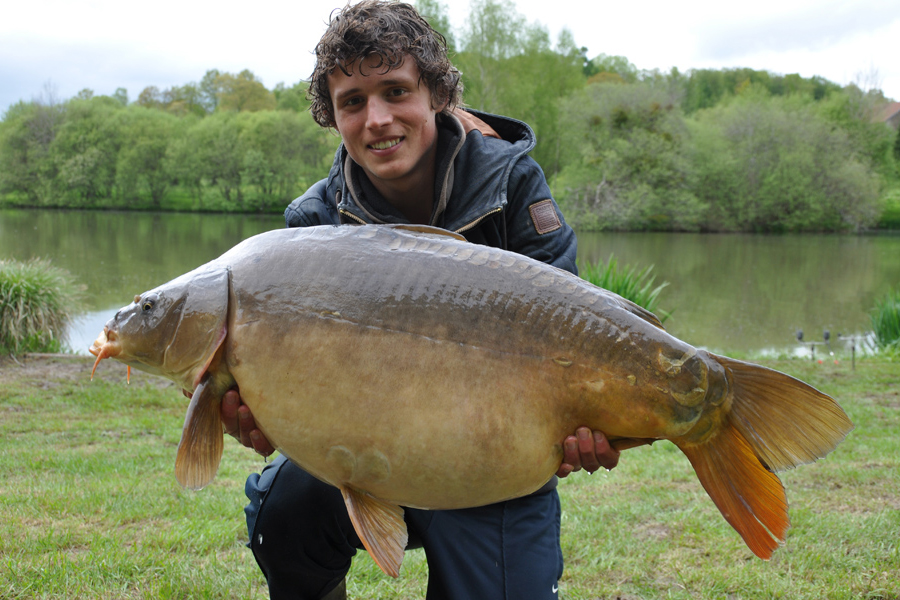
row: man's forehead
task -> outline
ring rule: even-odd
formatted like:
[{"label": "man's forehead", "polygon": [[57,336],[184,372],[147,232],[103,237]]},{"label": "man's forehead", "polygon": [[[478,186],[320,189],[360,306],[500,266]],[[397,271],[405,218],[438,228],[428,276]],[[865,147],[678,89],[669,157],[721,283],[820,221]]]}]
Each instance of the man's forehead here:
[{"label": "man's forehead", "polygon": [[357,59],[349,64],[340,65],[334,68],[328,75],[329,87],[333,95],[337,88],[354,87],[358,84],[367,83],[376,83],[380,85],[388,85],[400,83],[412,83],[418,85],[420,78],[420,72],[414,60],[409,60],[408,56],[397,66],[389,67],[376,55],[370,55],[361,59]]},{"label": "man's forehead", "polygon": [[380,75],[399,70],[408,71],[412,68],[416,77],[418,74],[418,69],[415,60],[411,60],[409,54],[404,53],[399,56],[399,62],[392,67],[388,63],[392,61],[378,53],[372,53],[365,56],[361,56],[348,61],[341,61],[328,75],[339,75],[347,76],[348,72],[351,76],[359,74],[363,76]]}]

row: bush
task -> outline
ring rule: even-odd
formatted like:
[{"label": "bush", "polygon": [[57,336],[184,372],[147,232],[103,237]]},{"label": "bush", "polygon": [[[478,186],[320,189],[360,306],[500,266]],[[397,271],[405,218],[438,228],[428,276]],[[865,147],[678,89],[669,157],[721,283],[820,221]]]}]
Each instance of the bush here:
[{"label": "bush", "polygon": [[4,353],[37,352],[55,352],[61,349],[66,328],[82,305],[81,290],[67,271],[53,266],[47,260],[33,259],[27,262],[11,261],[0,261],[0,350]]},{"label": "bush", "polygon": [[582,278],[595,285],[617,294],[654,313],[664,322],[672,314],[664,310],[657,311],[659,296],[663,289],[668,286],[668,282],[664,282],[654,288],[655,275],[650,275],[653,265],[640,269],[630,266],[626,266],[620,270],[614,255],[610,255],[609,261],[605,265],[600,261],[593,263],[579,263],[579,273]]},{"label": "bush", "polygon": [[889,291],[881,300],[877,301],[871,316],[871,321],[877,346],[881,349],[900,349],[900,289]]}]

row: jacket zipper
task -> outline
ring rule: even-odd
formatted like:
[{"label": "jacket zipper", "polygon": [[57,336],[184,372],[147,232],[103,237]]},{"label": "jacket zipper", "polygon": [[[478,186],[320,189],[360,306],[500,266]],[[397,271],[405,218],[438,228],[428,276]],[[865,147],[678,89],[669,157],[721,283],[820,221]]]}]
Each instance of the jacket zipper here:
[{"label": "jacket zipper", "polygon": [[454,231],[460,234],[473,228],[486,218],[502,211],[502,207],[498,207],[482,215],[476,219],[465,225]]}]

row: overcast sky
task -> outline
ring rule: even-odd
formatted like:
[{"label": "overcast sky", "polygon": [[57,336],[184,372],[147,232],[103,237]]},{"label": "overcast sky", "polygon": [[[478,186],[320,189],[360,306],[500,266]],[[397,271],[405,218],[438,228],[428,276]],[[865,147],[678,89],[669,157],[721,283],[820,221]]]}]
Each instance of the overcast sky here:
[{"label": "overcast sky", "polygon": [[[0,21],[0,113],[19,100],[33,100],[52,91],[58,101],[69,98],[85,87],[106,96],[123,86],[132,101],[149,84],[161,89],[198,81],[209,68],[235,73],[248,68],[270,89],[280,82],[291,85],[309,76],[313,66],[312,51],[333,8],[344,5],[340,0],[264,0],[257,2],[174,0],[131,2],[104,0],[31,0],[6,3]],[[698,0],[629,2],[601,0],[513,0],[526,20],[545,24],[554,39],[564,26],[571,30],[578,45],[587,47],[590,58],[600,53],[625,56],[639,69],[750,67],[783,74],[818,75],[842,85],[853,82],[881,88],[887,96],[900,101],[900,2],[896,0],[758,0],[738,3]],[[463,0],[445,1],[456,28],[462,27],[470,4]]]}]

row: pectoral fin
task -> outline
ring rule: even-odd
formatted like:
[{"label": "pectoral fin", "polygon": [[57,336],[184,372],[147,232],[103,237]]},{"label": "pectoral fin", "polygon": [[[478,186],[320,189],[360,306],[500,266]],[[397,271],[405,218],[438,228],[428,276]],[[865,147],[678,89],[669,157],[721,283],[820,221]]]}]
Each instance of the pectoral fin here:
[{"label": "pectoral fin", "polygon": [[183,487],[198,490],[206,486],[216,475],[223,451],[223,428],[220,418],[220,407],[221,397],[225,390],[220,390],[211,376],[207,376],[195,389],[186,416],[181,440],[178,446],[175,469],[176,478]]},{"label": "pectoral fin", "polygon": [[408,539],[407,529],[403,516],[403,509],[398,505],[382,501],[364,492],[341,486],[340,490],[344,498],[352,523],[363,544],[378,566],[389,576],[398,577]]}]

